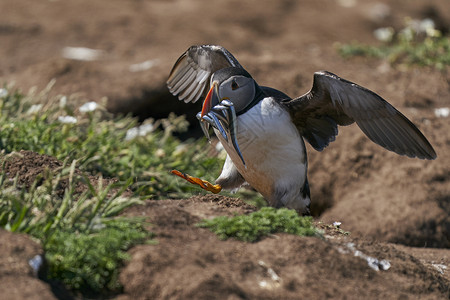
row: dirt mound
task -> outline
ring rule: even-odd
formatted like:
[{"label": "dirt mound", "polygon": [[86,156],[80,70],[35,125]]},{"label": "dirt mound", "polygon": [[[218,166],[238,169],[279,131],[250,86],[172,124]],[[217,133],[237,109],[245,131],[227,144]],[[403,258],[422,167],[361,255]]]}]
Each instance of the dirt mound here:
[{"label": "dirt mound", "polygon": [[25,235],[21,234],[14,234],[4,230],[0,229],[0,287],[3,297],[10,299],[57,299],[54,295],[49,285],[38,279],[36,274],[29,264],[29,261],[35,257],[43,254],[43,250],[38,244]]},{"label": "dirt mound", "polygon": [[1,162],[4,162],[4,164],[2,172],[11,179],[17,177],[17,183],[22,186],[29,187],[37,181],[37,185],[42,183],[45,171],[54,171],[62,170],[63,166],[63,163],[53,157],[46,155],[40,155],[37,153],[30,151],[22,151],[24,150],[1,157],[0,155]]},{"label": "dirt mound", "polygon": [[[30,151],[21,150],[21,151],[11,153],[7,155],[0,155],[0,164],[4,162],[2,171],[10,180],[17,179],[18,187],[29,188],[35,183],[39,187],[49,175],[45,173],[50,171],[53,176],[70,167],[70,165],[66,165],[62,162],[53,157],[47,155],[43,155]],[[69,174],[67,171],[55,187],[55,192],[58,196],[62,197],[69,184]],[[98,186],[99,177],[84,173],[77,168],[75,168],[74,174],[77,176],[85,176],[94,186]],[[78,180],[75,184],[74,194],[80,194],[86,190],[87,186],[82,180]],[[104,186],[117,182],[117,179],[102,178]],[[132,191],[126,190],[124,195],[129,195]],[[114,188],[111,193],[115,191]]]},{"label": "dirt mound", "polygon": [[[211,201],[211,197],[197,197],[181,200],[146,201],[145,206],[131,209],[126,215],[148,216],[153,225],[151,229],[156,233],[158,244],[138,246],[131,250],[132,259],[123,270],[120,277],[126,293],[119,299],[166,299],[170,298],[183,299],[290,299],[307,298],[322,299],[326,298],[345,299],[350,295],[358,295],[358,298],[413,298],[436,299],[450,296],[449,286],[450,282],[433,267],[431,263],[448,264],[450,258],[448,250],[445,257],[435,254],[425,260],[412,256],[390,244],[369,242],[339,234],[332,230],[332,235],[325,233],[326,239],[278,234],[250,244],[233,240],[221,241],[207,229],[199,228],[194,225],[202,219],[220,215],[232,215],[228,207],[221,205],[221,201],[228,202],[229,198],[213,196],[220,201]],[[369,256],[380,260],[387,260],[391,266],[386,271],[376,271],[370,267],[367,260]],[[246,205],[241,205],[233,212],[244,213],[248,210]],[[360,256],[355,256],[356,249],[361,252]]]},{"label": "dirt mound", "polygon": [[311,186],[313,203],[327,208],[319,218],[326,222],[340,220],[353,235],[419,247],[427,247],[450,248],[450,171],[449,166],[450,154],[446,149],[450,142],[448,131],[448,120],[437,118],[429,113],[411,118],[419,124],[419,117],[431,120],[420,127],[433,142],[439,157],[434,161],[425,161],[398,156],[368,142],[356,126],[343,130],[339,139],[344,141],[349,150],[332,145],[322,153],[311,152],[310,162]]}]

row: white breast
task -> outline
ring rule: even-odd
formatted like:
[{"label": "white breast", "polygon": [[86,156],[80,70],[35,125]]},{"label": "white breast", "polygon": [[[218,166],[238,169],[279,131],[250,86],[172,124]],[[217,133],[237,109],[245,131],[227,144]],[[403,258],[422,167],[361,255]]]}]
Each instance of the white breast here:
[{"label": "white breast", "polygon": [[[247,166],[245,168],[231,144],[227,144],[216,130],[216,133],[233,162],[246,181],[266,198],[270,202],[278,201],[289,202],[298,194],[306,178],[306,155],[303,141],[291,120],[288,112],[283,109],[271,98],[266,98],[245,113],[237,117],[237,140]],[[292,195],[284,195],[283,199],[274,199],[276,189],[292,191]],[[283,203],[284,207],[289,203]]]}]

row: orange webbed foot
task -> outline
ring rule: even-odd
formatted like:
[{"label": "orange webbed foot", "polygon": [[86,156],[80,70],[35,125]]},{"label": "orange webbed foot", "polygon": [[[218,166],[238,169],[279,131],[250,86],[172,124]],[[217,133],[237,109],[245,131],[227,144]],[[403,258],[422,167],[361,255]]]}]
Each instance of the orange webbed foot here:
[{"label": "orange webbed foot", "polygon": [[205,180],[195,177],[189,175],[181,172],[177,170],[172,170],[171,173],[180,177],[184,179],[193,184],[195,184],[199,186],[203,189],[211,192],[215,194],[219,193],[221,191],[222,187],[218,184],[215,185]]}]

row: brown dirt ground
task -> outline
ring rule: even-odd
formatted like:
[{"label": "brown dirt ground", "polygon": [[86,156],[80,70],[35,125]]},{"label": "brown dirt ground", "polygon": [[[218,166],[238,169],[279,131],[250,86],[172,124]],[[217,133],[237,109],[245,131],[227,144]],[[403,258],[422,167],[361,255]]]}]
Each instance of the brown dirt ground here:
[{"label": "brown dirt ground", "polygon": [[43,250],[38,243],[32,240],[28,236],[21,234],[13,234],[0,228],[0,289],[2,296],[6,299],[57,299],[54,295],[49,285],[38,279],[29,265],[28,261],[37,255],[43,254]]},{"label": "brown dirt ground", "polygon": [[[192,197],[188,199],[158,200],[147,200],[144,205],[130,208],[123,215],[130,216],[145,216],[151,223],[150,230],[156,234],[157,245],[141,245],[130,249],[131,259],[122,270],[120,280],[124,286],[124,293],[115,297],[119,299],[281,299],[319,299],[330,298],[341,299],[362,298],[367,299],[390,298],[412,299],[417,297],[423,299],[444,299],[450,296],[450,273],[444,269],[450,265],[450,251],[445,249],[414,248],[356,237],[325,223],[317,222],[317,226],[323,230],[323,237],[301,237],[285,234],[276,234],[255,243],[245,243],[234,240],[220,241],[211,231],[195,226],[201,219],[224,215],[244,214],[254,212],[256,208],[239,199],[210,194]],[[27,263],[34,256],[42,253],[41,247],[26,236],[0,231],[1,242],[0,271],[0,285],[7,294],[9,299],[52,299],[56,296],[68,300],[72,296],[60,287],[39,281]],[[27,187],[30,183],[29,178],[34,176],[34,169],[42,168],[56,171],[62,164],[53,158],[31,152],[20,151],[20,155],[14,155],[15,161],[20,168],[8,168],[8,175],[15,177]],[[391,267],[383,271],[376,271],[370,268],[365,258],[355,256],[355,250],[376,259],[389,261]]]},{"label": "brown dirt ground", "polygon": [[[4,162],[2,172],[11,180],[15,180],[17,176],[17,186],[28,188],[35,183],[41,185],[45,180],[54,174],[59,173],[65,170],[65,175],[61,177],[54,191],[56,195],[62,197],[69,184],[69,172],[70,164],[66,165],[55,158],[47,155],[40,155],[34,152],[21,150],[21,151],[11,153],[7,155],[0,153],[0,164]],[[75,194],[80,194],[88,188],[84,181],[86,177],[94,187],[98,185],[99,181],[99,177],[86,174],[75,167],[74,176],[79,176],[82,180],[77,181],[74,191]],[[113,178],[102,178],[102,186],[106,186],[117,182],[117,179]],[[131,191],[127,189],[124,194],[125,196],[130,195]],[[113,193],[117,190],[113,189],[110,193]]]},{"label": "brown dirt ground", "polygon": [[[227,47],[260,83],[280,89],[293,96],[302,94],[311,87],[313,71],[325,69],[374,90],[398,108],[424,132],[438,153],[438,159],[432,162],[410,159],[390,153],[371,143],[356,126],[342,128],[337,140],[320,154],[309,147],[309,173],[313,202],[313,214],[326,224],[341,220],[343,229],[351,232],[350,237],[327,231],[333,237],[324,239],[277,235],[253,244],[219,240],[208,231],[193,226],[200,218],[249,212],[252,208],[235,199],[218,196],[196,197],[186,200],[147,201],[145,207],[127,212],[148,216],[158,237],[159,244],[140,246],[130,250],[132,259],[123,270],[121,280],[125,287],[124,299],[181,298],[326,298],[351,299],[356,298],[449,299],[450,237],[450,131],[448,118],[436,118],[433,109],[450,106],[450,87],[449,68],[443,72],[427,68],[390,67],[385,61],[359,58],[346,61],[336,54],[334,43],[357,41],[376,44],[372,31],[385,25],[400,29],[405,16],[417,18],[432,17],[440,29],[450,29],[450,10],[447,0],[275,1],[263,0],[206,2],[201,0],[143,1],[91,1],[87,0],[67,1],[2,0],[0,4],[0,58],[0,83],[12,83],[25,90],[35,86],[41,91],[51,79],[56,79],[51,95],[78,93],[77,104],[108,97],[108,109],[117,112],[132,112],[142,117],[162,117],[173,111],[194,117],[199,105],[187,106],[169,95],[164,83],[170,69],[177,57],[192,44],[214,43]],[[11,291],[11,299],[51,298],[49,287],[33,278],[25,260],[41,252],[40,248],[28,238],[0,231],[0,264],[1,290]],[[41,165],[60,168],[60,163],[49,157],[40,157],[41,166],[20,159],[10,168],[25,182],[42,171]],[[87,62],[64,59],[61,54],[65,46],[99,49],[105,51],[101,60]],[[346,252],[348,242],[367,255],[389,260],[392,266],[388,271],[372,271],[363,259]],[[155,65],[146,71],[130,72],[129,66],[151,59]],[[282,279],[274,282],[267,273],[271,269]],[[448,267],[441,274],[437,268],[440,264]],[[13,269],[16,260],[22,267]],[[350,8],[341,3],[355,3]]]},{"label": "brown dirt ground", "polygon": [[[248,204],[233,199],[215,195],[180,200],[147,201],[144,207],[137,207],[130,210],[127,214],[148,216],[154,225],[152,229],[157,235],[158,244],[154,246],[138,246],[131,250],[132,260],[121,273],[121,281],[125,287],[125,293],[119,299],[215,299],[219,298],[232,299],[323,299],[327,298],[350,299],[355,296],[360,299],[397,298],[423,298],[436,299],[449,297],[449,276],[441,274],[432,266],[432,262],[447,265],[450,258],[449,251],[443,250],[430,257],[413,256],[393,244],[373,242],[344,235],[324,226],[326,234],[324,239],[312,237],[300,237],[284,234],[278,234],[251,244],[233,240],[221,241],[207,229],[198,228],[194,225],[202,219],[214,216],[249,212]],[[380,259],[387,259],[393,266],[385,272],[372,270],[364,259],[354,256],[348,247],[348,243],[354,243],[354,247],[365,254]],[[269,268],[273,270],[279,278],[271,277]],[[228,206],[231,201],[232,209]]]}]

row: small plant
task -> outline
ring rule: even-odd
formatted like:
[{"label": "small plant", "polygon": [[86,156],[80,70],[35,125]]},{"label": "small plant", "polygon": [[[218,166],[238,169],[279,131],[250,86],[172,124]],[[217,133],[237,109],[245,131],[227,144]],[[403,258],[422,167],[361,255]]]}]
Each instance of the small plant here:
[{"label": "small plant", "polygon": [[149,233],[145,231],[142,225],[142,219],[135,219],[115,218],[115,219],[103,221],[100,228],[85,232],[76,232],[70,230],[58,231],[53,232],[44,242],[44,248],[46,252],[46,259],[49,265],[47,276],[50,278],[54,278],[62,281],[67,287],[84,292],[89,291],[98,293],[106,291],[111,291],[115,292],[120,291],[121,287],[118,280],[119,271],[123,261],[129,259],[129,255],[125,252],[134,245],[142,243],[151,237]]},{"label": "small plant", "polygon": [[377,29],[374,33],[377,38],[384,43],[379,46],[372,46],[354,42],[350,44],[338,44],[337,47],[339,53],[346,58],[354,56],[366,56],[386,59],[392,64],[400,64],[426,66],[431,66],[439,69],[443,69],[450,64],[450,37],[441,35],[443,34],[435,29],[433,21],[429,19],[422,20],[422,21],[406,19],[406,27],[396,33],[393,28],[383,28]]},{"label": "small plant", "polygon": [[[27,233],[40,240],[45,252],[45,257],[48,264],[47,277],[62,281],[68,288],[90,293],[113,292],[120,290],[120,285],[118,281],[118,273],[119,267],[128,256],[125,251],[135,244],[142,243],[151,238],[151,234],[144,229],[145,221],[141,218],[130,218],[116,217],[126,207],[141,203],[140,199],[123,197],[124,188],[118,188],[113,185],[102,187],[102,178],[98,180],[98,186],[93,186],[87,177],[75,174],[75,161],[70,167],[64,168],[57,174],[47,171],[42,185],[33,184],[29,189],[18,186],[17,181],[8,179],[4,172],[0,172],[0,226],[10,231]],[[58,186],[64,179],[69,182],[61,199],[57,192]],[[75,188],[79,183],[87,186],[86,190],[80,194],[75,193]],[[8,160],[7,156],[2,158],[3,161]],[[14,153],[9,155],[19,155]]]},{"label": "small plant", "polygon": [[209,220],[204,220],[197,226],[208,228],[222,239],[235,238],[242,241],[251,242],[257,241],[263,237],[275,233],[287,233],[305,236],[317,235],[319,231],[313,226],[312,217],[300,217],[296,211],[284,208],[278,209],[270,207],[262,207],[259,211],[246,215],[231,217],[222,216]]}]

